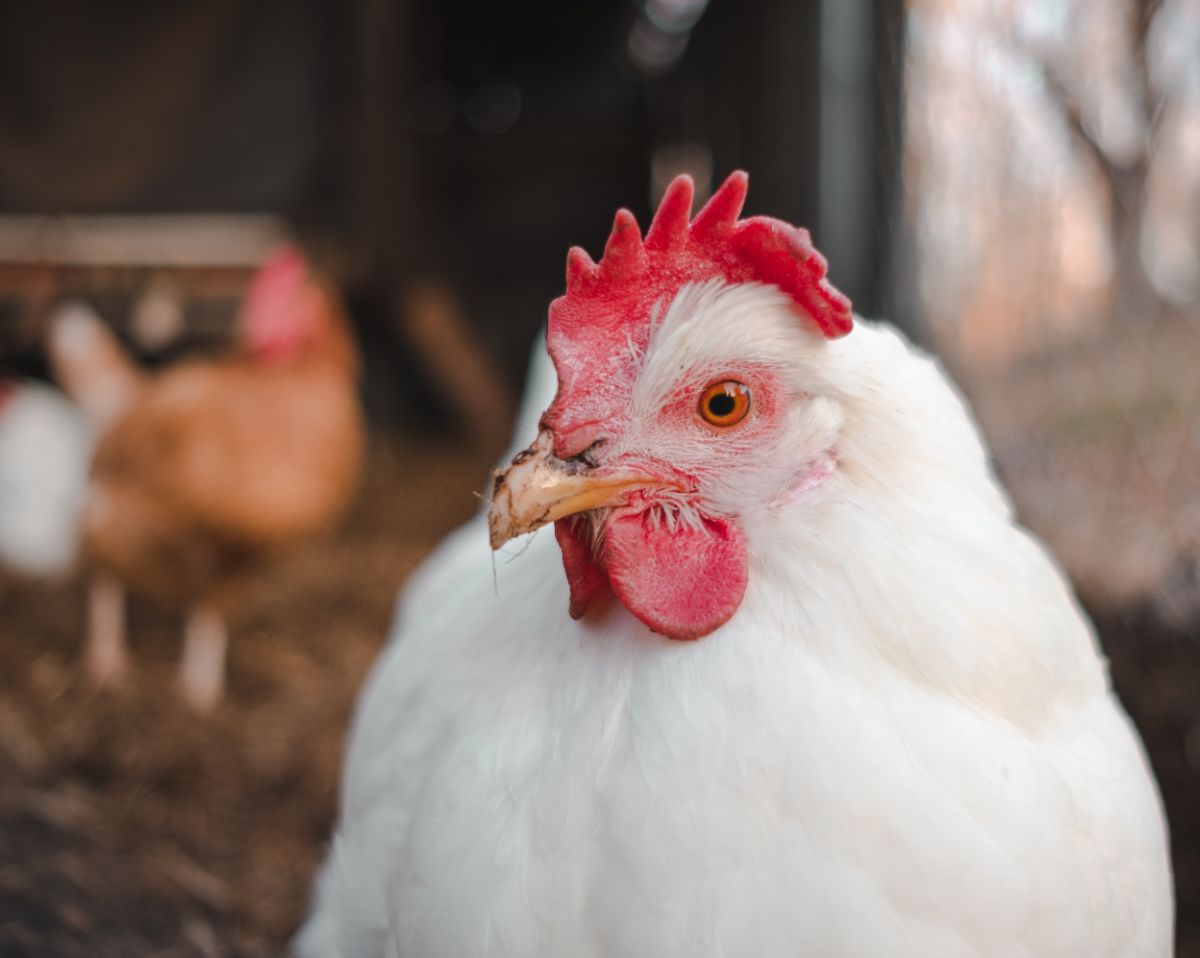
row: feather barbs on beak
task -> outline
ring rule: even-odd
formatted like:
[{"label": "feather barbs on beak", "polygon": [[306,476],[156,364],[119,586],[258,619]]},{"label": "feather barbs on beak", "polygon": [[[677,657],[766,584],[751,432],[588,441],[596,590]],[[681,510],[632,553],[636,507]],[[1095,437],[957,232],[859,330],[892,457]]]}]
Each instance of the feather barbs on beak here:
[{"label": "feather barbs on beak", "polygon": [[507,469],[495,473],[488,519],[491,547],[496,550],[515,537],[571,515],[621,504],[631,492],[638,490],[684,490],[679,483],[633,472],[592,467],[579,460],[563,460],[553,454],[553,433],[544,429],[531,446],[519,453]]}]

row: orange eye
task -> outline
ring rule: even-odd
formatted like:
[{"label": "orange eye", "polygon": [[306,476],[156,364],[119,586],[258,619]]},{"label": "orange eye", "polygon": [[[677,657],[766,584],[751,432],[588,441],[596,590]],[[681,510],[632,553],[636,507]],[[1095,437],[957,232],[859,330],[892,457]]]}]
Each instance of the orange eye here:
[{"label": "orange eye", "polygon": [[732,380],[725,380],[713,384],[706,388],[700,397],[699,412],[702,418],[711,425],[722,427],[732,426],[743,420],[749,411],[751,404],[751,396],[749,388],[742,383]]}]

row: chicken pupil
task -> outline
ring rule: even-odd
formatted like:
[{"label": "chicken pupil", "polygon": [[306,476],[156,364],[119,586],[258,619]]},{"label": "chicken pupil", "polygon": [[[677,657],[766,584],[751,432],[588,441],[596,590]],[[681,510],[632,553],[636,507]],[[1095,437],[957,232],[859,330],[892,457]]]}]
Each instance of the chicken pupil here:
[{"label": "chicken pupil", "polygon": [[714,416],[722,418],[732,414],[735,408],[735,400],[733,396],[728,393],[722,392],[711,397],[708,404],[709,410]]}]

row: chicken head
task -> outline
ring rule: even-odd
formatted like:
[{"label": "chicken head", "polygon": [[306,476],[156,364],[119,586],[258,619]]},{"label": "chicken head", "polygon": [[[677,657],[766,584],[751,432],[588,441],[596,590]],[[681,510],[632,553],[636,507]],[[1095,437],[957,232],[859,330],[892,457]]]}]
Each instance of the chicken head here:
[{"label": "chicken head", "polygon": [[736,612],[748,584],[753,529],[771,521],[772,512],[820,483],[835,471],[840,408],[820,384],[823,350],[852,327],[850,303],[825,280],[826,265],[805,231],[764,216],[738,220],[746,192],[746,175],[734,173],[693,220],[691,179],[681,176],[670,185],[644,241],[631,213],[619,211],[602,260],[597,266],[577,247],[568,255],[567,292],[551,305],[546,340],[560,380],[556,398],[542,418],[538,438],[495,478],[489,520],[493,547],[553,521],[570,588],[570,615],[581,618],[600,589],[609,587],[629,611],[654,631],[675,639],[697,639],[717,629]]}]

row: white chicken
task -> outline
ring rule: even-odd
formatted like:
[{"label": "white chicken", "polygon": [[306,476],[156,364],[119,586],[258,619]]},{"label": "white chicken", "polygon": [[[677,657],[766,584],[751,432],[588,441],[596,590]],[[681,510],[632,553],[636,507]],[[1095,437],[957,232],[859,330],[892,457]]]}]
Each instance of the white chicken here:
[{"label": "white chicken", "polygon": [[349,746],[339,826],[308,923],[295,943],[300,956],[689,956],[1164,958],[1172,953],[1173,898],[1161,803],[1136,736],[1112,694],[1093,635],[1052,558],[1015,522],[966,409],[937,366],[886,326],[855,322],[804,232],[767,218],[738,220],[747,180],[735,173],[692,221],[690,180],[673,182],[644,241],[629,213],[620,211],[600,266],[572,250],[566,295],[552,304],[547,339],[560,384],[535,441],[497,480],[488,520],[494,545],[554,520],[558,542],[543,534],[493,567],[480,518],[449,538],[408,587],[391,642],[365,690]]},{"label": "white chicken", "polygon": [[0,379],[0,563],[21,573],[36,576],[59,576],[70,569],[79,551],[82,515],[93,437],[83,415],[66,397],[51,387],[34,382]]}]

